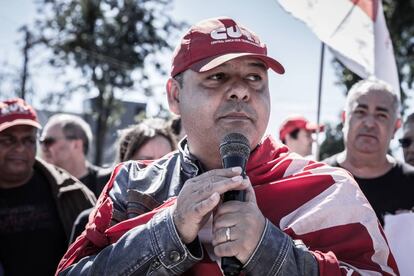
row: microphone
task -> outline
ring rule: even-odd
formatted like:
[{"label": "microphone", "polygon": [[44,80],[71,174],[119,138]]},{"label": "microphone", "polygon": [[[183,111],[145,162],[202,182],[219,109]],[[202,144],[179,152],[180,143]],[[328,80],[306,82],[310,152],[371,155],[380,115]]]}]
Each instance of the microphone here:
[{"label": "microphone", "polygon": [[[244,179],[246,176],[245,169],[250,153],[250,148],[248,139],[243,135],[239,133],[230,133],[224,137],[219,147],[220,151],[220,155],[222,159],[223,168],[227,168],[234,167],[238,166],[242,168],[242,175]],[[229,276],[239,275],[242,269],[242,265],[240,261],[235,257],[222,257],[221,262],[221,267],[224,273],[224,275]],[[245,190],[235,190],[224,193],[223,198],[223,202],[232,200],[245,201]]]}]

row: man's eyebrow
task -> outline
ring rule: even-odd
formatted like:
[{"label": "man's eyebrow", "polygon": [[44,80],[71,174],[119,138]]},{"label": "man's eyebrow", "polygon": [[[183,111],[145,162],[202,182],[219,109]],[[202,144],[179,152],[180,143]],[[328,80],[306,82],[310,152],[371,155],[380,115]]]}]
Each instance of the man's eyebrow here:
[{"label": "man's eyebrow", "polygon": [[389,108],[378,106],[380,107],[376,107],[376,110],[379,111],[380,111],[388,113],[390,112],[390,109]]},{"label": "man's eyebrow", "polygon": [[251,66],[257,67],[263,69],[263,70],[267,70],[269,68],[262,62],[249,62],[248,65]]},{"label": "man's eyebrow", "polygon": [[368,109],[368,105],[367,104],[359,103],[358,103],[356,107],[359,108],[361,108]]},{"label": "man's eyebrow", "polygon": [[[388,113],[390,112],[390,109],[386,107],[378,106],[374,108],[376,109],[374,110]],[[358,103],[357,108],[361,108],[368,109],[368,105],[366,104],[359,104]]]}]

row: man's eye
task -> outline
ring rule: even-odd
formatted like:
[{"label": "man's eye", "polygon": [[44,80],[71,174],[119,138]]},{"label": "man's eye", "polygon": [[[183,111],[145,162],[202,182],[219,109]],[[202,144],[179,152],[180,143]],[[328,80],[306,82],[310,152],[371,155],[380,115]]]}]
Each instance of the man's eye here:
[{"label": "man's eye", "polygon": [[225,74],[223,73],[218,73],[213,75],[212,75],[207,78],[210,80],[214,80],[218,81],[219,80],[223,80],[225,78]]},{"label": "man's eye", "polygon": [[10,145],[14,144],[15,140],[14,142],[14,139],[10,138],[8,138],[4,137],[6,138],[1,138],[0,140],[0,144],[6,145]]},{"label": "man's eye", "polygon": [[247,76],[247,79],[251,81],[258,81],[262,80],[262,77],[259,75],[251,75]]},{"label": "man's eye", "polygon": [[36,138],[30,137],[32,138],[27,138],[23,140],[23,143],[28,146],[36,144]]}]

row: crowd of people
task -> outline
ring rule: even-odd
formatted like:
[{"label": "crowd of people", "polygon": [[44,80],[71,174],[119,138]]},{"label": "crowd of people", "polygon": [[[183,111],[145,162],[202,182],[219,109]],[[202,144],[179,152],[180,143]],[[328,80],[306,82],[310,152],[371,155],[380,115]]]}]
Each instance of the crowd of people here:
[{"label": "crowd of people", "polygon": [[[173,54],[171,73],[166,85],[169,108],[177,116],[169,122],[158,118],[147,119],[120,131],[115,164],[112,168],[98,167],[86,159],[93,142],[91,127],[78,115],[56,114],[42,127],[32,106],[21,99],[0,101],[0,275],[153,275],[223,275],[229,259],[235,263],[235,274],[256,275],[399,275],[398,268],[383,231],[384,215],[414,209],[414,113],[401,123],[399,99],[387,83],[376,79],[366,79],[355,84],[348,93],[343,115],[345,150],[319,163],[311,157],[314,132],[322,132],[325,126],[312,123],[302,116],[288,117],[280,127],[279,141],[265,134],[270,114],[270,97],[277,97],[279,91],[269,91],[268,73],[277,73],[282,77],[285,67],[267,54],[266,45],[250,30],[227,16],[205,20],[194,25],[186,32]],[[223,168],[220,146],[230,133],[242,134],[247,140],[250,153],[245,165]],[[399,161],[389,153],[390,142],[401,125],[404,135],[399,141],[403,149],[405,162]],[[245,191],[245,201],[222,201],[223,194],[235,190]]]}]

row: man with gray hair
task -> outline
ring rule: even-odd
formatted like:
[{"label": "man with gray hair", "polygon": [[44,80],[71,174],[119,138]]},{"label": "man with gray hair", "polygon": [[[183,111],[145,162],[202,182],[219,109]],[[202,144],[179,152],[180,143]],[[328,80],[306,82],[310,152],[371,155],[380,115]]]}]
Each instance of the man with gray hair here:
[{"label": "man with gray hair", "polygon": [[104,186],[109,179],[110,172],[91,164],[86,158],[92,141],[92,133],[89,124],[80,117],[75,115],[67,114],[56,114],[51,117],[46,124],[43,130],[42,135],[40,140],[42,152],[42,158],[48,162],[64,169],[77,178],[89,188],[98,198]]},{"label": "man with gray hair", "polygon": [[387,213],[394,213],[399,210],[410,209],[414,206],[414,168],[398,161],[388,154],[389,146],[391,140],[401,124],[401,120],[399,116],[399,99],[389,84],[376,79],[367,79],[356,83],[350,90],[347,96],[345,110],[343,114],[344,128],[344,138],[345,150],[325,160],[330,165],[344,168],[351,172],[376,213],[381,223],[384,224],[383,216]]},{"label": "man with gray hair", "polygon": [[414,166],[414,117],[414,113],[413,113],[408,116],[403,125],[403,137],[399,140],[400,144],[403,149],[403,151],[405,162],[409,164]]}]

